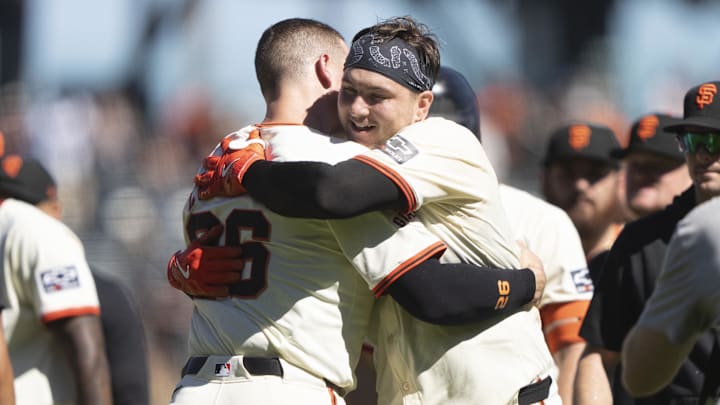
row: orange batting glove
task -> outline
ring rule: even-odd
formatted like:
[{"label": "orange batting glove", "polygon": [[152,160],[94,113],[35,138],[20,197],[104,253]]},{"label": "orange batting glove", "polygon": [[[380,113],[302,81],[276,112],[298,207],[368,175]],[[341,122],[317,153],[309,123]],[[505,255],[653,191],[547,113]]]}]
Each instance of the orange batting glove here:
[{"label": "orange batting glove", "polygon": [[265,159],[265,143],[260,137],[259,131],[255,130],[250,133],[247,140],[241,141],[235,137],[229,136],[223,139],[220,146],[223,152],[222,156],[211,156],[204,159],[203,166],[206,171],[195,176],[194,182],[198,189],[198,195],[201,200],[207,200],[217,196],[232,197],[241,195],[247,192],[242,184],[243,177],[248,169],[254,162]]},{"label": "orange batting glove", "polygon": [[167,277],[170,285],[192,297],[203,298],[220,298],[229,296],[230,285],[241,281],[244,261],[241,257],[242,249],[238,247],[225,247],[207,246],[217,241],[223,230],[222,225],[217,225],[200,238],[193,242],[183,251],[177,251],[170,259],[167,266]]}]

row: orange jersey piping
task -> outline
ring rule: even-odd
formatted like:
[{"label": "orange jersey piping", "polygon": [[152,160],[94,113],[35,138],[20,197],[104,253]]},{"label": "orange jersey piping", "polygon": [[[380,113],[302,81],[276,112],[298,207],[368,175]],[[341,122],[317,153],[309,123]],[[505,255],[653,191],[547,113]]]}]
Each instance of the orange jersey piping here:
[{"label": "orange jersey piping", "polygon": [[83,315],[100,315],[100,308],[93,306],[94,307],[87,306],[89,307],[81,307],[58,311],[47,313],[42,316],[42,322],[46,323],[54,321],[59,319]]},{"label": "orange jersey piping", "polygon": [[373,292],[378,299],[392,283],[407,272],[411,270],[421,263],[430,258],[440,256],[447,248],[443,242],[436,242],[423,250],[398,266],[379,283],[373,288]]},{"label": "orange jersey piping", "polygon": [[417,210],[417,201],[412,188],[399,173],[378,161],[366,155],[358,155],[352,158],[359,161],[360,161],[374,168],[392,181],[400,189],[408,203],[405,213],[410,213]]}]

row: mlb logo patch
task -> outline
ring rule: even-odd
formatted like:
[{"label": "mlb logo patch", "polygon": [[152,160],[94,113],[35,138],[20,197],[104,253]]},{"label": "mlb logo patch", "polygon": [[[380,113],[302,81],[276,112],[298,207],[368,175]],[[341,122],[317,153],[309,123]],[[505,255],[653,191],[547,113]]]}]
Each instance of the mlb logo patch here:
[{"label": "mlb logo patch", "polygon": [[215,376],[224,377],[231,376],[232,366],[230,362],[225,362],[227,363],[217,363],[215,366]]},{"label": "mlb logo patch", "polygon": [[77,270],[75,266],[69,265],[71,266],[60,267],[47,270],[41,273],[40,276],[43,287],[46,293],[52,293],[70,289],[78,288],[80,284]]},{"label": "mlb logo patch", "polygon": [[398,163],[401,164],[406,162],[418,154],[418,149],[408,140],[400,135],[396,135],[386,141],[384,145],[381,146],[380,150],[382,151],[393,159]]},{"label": "mlb logo patch", "polygon": [[577,291],[580,292],[593,292],[594,288],[592,281],[589,275],[589,268],[584,268],[580,269],[571,271],[571,277]]}]

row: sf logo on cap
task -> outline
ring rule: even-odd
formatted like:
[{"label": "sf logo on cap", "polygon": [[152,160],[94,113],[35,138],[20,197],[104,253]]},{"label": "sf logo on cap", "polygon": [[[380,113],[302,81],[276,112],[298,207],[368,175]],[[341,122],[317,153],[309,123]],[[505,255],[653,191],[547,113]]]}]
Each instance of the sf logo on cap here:
[{"label": "sf logo on cap", "polygon": [[584,125],[574,125],[569,128],[569,136],[568,141],[570,146],[575,150],[579,150],[585,147],[589,144],[590,140],[591,130],[588,126]]},{"label": "sf logo on cap", "polygon": [[713,103],[714,96],[717,92],[717,88],[715,84],[709,83],[708,84],[704,84],[699,87],[697,96],[696,97],[696,102],[699,108],[703,109],[705,105],[708,105]]},{"label": "sf logo on cap", "polygon": [[645,140],[651,138],[656,135],[657,128],[659,124],[659,119],[654,115],[650,115],[645,117],[644,117],[639,121],[637,130],[637,134],[640,139]]}]

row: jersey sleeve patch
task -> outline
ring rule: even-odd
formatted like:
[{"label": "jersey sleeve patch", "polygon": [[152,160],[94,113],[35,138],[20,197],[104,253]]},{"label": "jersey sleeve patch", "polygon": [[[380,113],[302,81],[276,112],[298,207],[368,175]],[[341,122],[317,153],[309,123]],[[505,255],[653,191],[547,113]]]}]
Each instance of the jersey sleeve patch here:
[{"label": "jersey sleeve patch", "polygon": [[575,287],[578,292],[593,292],[594,288],[590,275],[588,268],[583,268],[579,269],[570,271],[573,283]]},{"label": "jersey sleeve patch", "polygon": [[65,290],[74,289],[79,287],[80,283],[77,268],[73,265],[65,266],[53,268],[40,273],[40,276],[43,288],[46,293],[53,293]]},{"label": "jersey sleeve patch", "polygon": [[418,154],[418,148],[408,140],[400,135],[395,135],[386,141],[379,149],[398,163],[398,164],[402,164],[408,161]]}]

